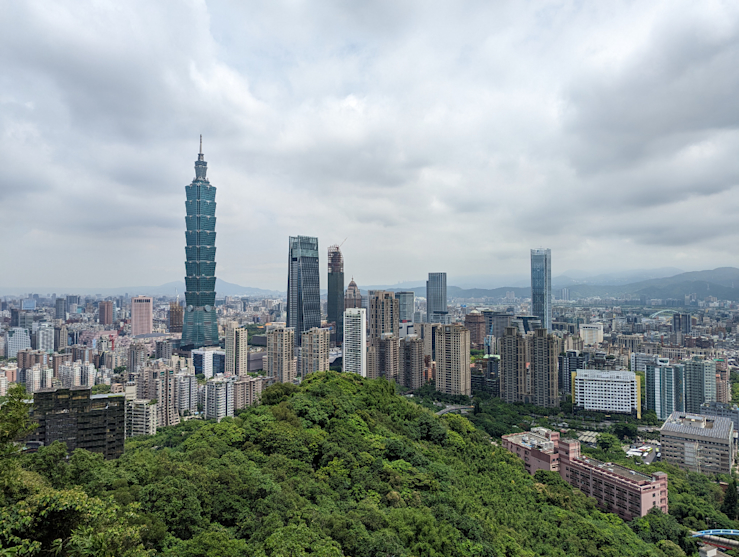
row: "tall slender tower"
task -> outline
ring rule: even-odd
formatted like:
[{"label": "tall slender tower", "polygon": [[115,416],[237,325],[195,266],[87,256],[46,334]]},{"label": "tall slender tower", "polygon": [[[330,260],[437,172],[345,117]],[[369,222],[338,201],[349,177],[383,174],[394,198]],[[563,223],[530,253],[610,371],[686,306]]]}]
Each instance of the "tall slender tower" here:
[{"label": "tall slender tower", "polygon": [[287,297],[287,325],[294,329],[294,339],[298,347],[302,339],[302,333],[315,327],[321,327],[319,262],[318,257],[318,239],[314,237],[299,236],[290,238],[288,288]]},{"label": "tall slender tower", "polygon": [[183,348],[199,348],[205,346],[213,346],[218,344],[218,328],[215,310],[215,262],[216,188],[211,185],[206,177],[207,165],[202,152],[202,135],[198,159],[195,163],[196,176],[190,185],[186,186],[186,291],[186,308],[184,314],[181,344]]},{"label": "tall slender tower", "polygon": [[427,297],[427,322],[432,323],[448,323],[447,291],[447,278],[446,273],[429,273],[426,285]]},{"label": "tall slender tower", "polygon": [[531,286],[532,314],[542,320],[542,326],[551,332],[552,311],[551,282],[551,250],[547,248],[531,249]]},{"label": "tall slender tower", "polygon": [[343,340],[344,282],[344,271],[343,258],[339,245],[333,245],[328,248],[328,282],[327,305],[327,318],[329,322],[335,323],[336,344],[341,344]]}]

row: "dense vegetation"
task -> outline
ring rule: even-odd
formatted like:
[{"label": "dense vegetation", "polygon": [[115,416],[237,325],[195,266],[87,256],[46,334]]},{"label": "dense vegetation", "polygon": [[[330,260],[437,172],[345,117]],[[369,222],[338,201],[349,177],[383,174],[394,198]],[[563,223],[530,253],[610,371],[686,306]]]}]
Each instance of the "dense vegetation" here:
[{"label": "dense vegetation", "polygon": [[[592,501],[568,486],[554,473],[526,474],[520,460],[494,444],[465,418],[451,414],[441,418],[395,393],[393,385],[383,380],[369,381],[353,375],[328,372],[310,375],[301,386],[275,385],[263,393],[263,404],[219,423],[192,421],[128,442],[124,456],[113,462],[79,449],[69,456],[59,443],[27,456],[14,452],[8,441],[23,432],[22,400],[10,397],[0,415],[0,535],[0,555],[57,555],[136,556],[158,554],[182,557],[207,556],[448,556],[658,556],[683,554],[676,543],[648,543],[614,515],[599,512]],[[671,519],[660,515],[654,521]]]}]

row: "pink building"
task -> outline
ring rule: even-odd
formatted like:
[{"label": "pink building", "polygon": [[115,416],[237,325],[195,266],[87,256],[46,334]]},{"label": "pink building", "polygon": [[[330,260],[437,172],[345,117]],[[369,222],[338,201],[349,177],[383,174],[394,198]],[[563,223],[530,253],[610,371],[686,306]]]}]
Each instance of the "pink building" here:
[{"label": "pink building", "polygon": [[656,472],[650,476],[612,463],[605,463],[580,454],[580,444],[577,440],[564,439],[559,442],[560,475],[566,481],[587,495],[596,499],[601,507],[608,511],[616,514],[626,521],[643,516],[653,507],[659,507],[664,513],[668,513],[668,476],[662,472]]},{"label": "pink building", "polygon": [[502,436],[502,446],[523,460],[526,471],[533,475],[539,470],[552,471],[559,471],[559,458],[558,449],[559,433],[543,428],[534,428],[529,432],[525,432],[506,435]]},{"label": "pink building", "polygon": [[135,336],[152,333],[153,323],[153,301],[151,297],[143,296],[139,296],[131,298],[131,315],[132,331],[130,335]]},{"label": "pink building", "polygon": [[658,507],[666,514],[668,510],[668,476],[662,472],[656,472],[650,476],[612,463],[605,463],[580,454],[580,442],[569,439],[560,439],[559,433],[542,428],[535,428],[528,432],[505,435],[502,439],[502,446],[522,459],[526,470],[533,475],[538,470],[557,471],[565,481],[585,494],[596,499],[599,505],[607,511],[614,513],[626,521],[645,515],[653,507]]}]

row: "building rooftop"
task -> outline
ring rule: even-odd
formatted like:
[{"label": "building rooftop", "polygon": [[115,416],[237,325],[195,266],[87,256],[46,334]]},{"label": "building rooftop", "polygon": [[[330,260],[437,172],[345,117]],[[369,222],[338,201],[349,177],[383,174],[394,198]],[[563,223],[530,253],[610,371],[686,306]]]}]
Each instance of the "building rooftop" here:
[{"label": "building rooftop", "polygon": [[669,433],[686,434],[718,439],[725,440],[731,438],[733,427],[733,422],[729,418],[708,416],[681,412],[673,412],[665,422],[661,429],[661,433]]},{"label": "building rooftop", "polygon": [[611,463],[606,463],[590,457],[580,456],[576,460],[581,463],[585,463],[591,467],[612,474],[630,481],[641,482],[646,481],[651,482],[653,478],[647,475],[628,468]]},{"label": "building rooftop", "polygon": [[555,447],[554,442],[541,433],[530,431],[528,432],[524,432],[506,435],[506,439],[516,444],[532,449],[536,449],[546,453],[555,453]]}]

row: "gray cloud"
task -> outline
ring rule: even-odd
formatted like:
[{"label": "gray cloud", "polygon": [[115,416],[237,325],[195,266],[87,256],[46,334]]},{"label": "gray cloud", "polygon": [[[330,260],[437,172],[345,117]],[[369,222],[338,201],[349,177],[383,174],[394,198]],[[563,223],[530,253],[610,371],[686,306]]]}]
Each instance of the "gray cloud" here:
[{"label": "gray cloud", "polygon": [[502,3],[264,3],[193,0],[189,2],[7,2],[2,5],[6,24],[0,43],[5,68],[0,78],[0,137],[4,146],[3,178],[0,182],[0,220],[11,239],[0,247],[0,260],[25,263],[0,266],[0,285],[48,285],[50,267],[58,285],[110,286],[168,282],[183,276],[184,186],[192,179],[198,134],[204,133],[210,180],[218,187],[218,274],[227,281],[268,288],[284,288],[287,236],[317,234],[322,249],[345,238],[346,271],[362,285],[421,279],[430,270],[446,269],[452,276],[525,274],[529,247],[551,246],[556,271],[572,268],[676,266],[691,269],[739,264],[733,246],[739,239],[733,219],[737,209],[739,113],[734,97],[739,84],[739,10],[730,2],[584,5],[570,2]]}]

